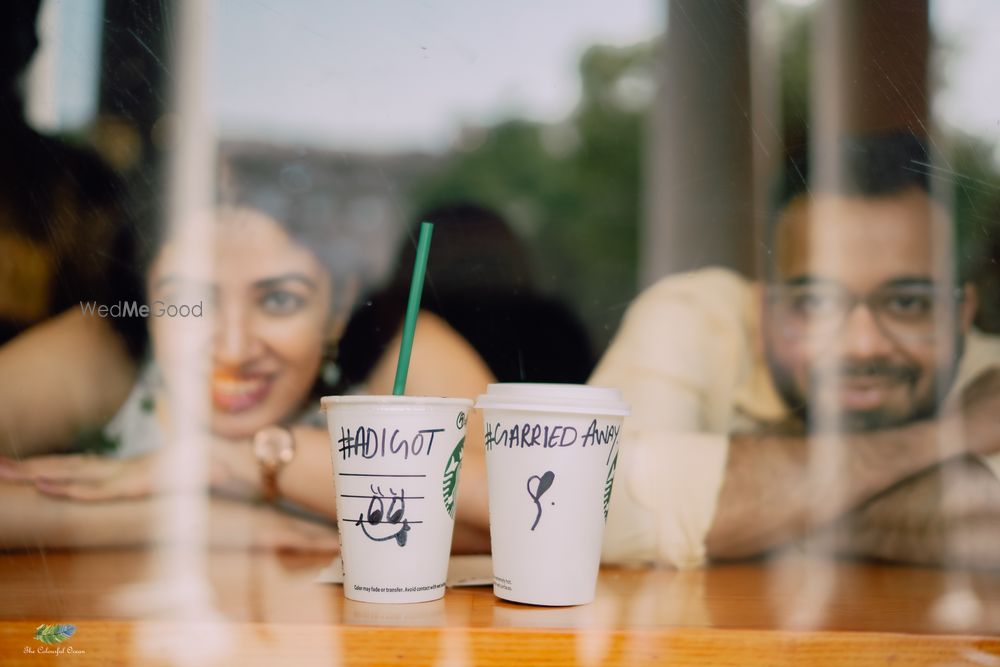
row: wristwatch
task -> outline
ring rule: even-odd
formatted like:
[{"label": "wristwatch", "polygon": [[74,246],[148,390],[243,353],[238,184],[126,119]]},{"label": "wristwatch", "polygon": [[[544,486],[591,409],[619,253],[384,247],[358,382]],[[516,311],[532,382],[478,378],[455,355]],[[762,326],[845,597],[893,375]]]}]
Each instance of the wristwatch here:
[{"label": "wristwatch", "polygon": [[262,498],[268,502],[273,502],[279,497],[277,478],[282,468],[294,459],[295,447],[293,435],[289,429],[278,426],[264,427],[256,432],[253,438],[254,452],[260,468],[262,491]]}]

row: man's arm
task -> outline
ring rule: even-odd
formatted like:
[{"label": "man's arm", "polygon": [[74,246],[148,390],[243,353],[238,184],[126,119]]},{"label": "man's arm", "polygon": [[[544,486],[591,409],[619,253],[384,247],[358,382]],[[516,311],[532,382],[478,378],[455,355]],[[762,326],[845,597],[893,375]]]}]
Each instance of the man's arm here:
[{"label": "man's arm", "polygon": [[[842,436],[839,441],[824,442],[804,436],[756,435],[731,437],[726,468],[713,523],[705,540],[711,557],[734,558],[755,555],[802,536],[811,528],[834,520],[897,483],[942,461],[932,424],[924,422],[898,429]],[[840,470],[829,468],[812,474],[809,460],[821,447],[838,447]]]},{"label": "man's arm", "polygon": [[[844,434],[833,439],[786,436],[736,436],[730,441],[729,455],[714,520],[705,541],[709,555],[724,558],[750,556],[781,545],[817,527],[837,519],[906,479],[965,453],[987,455],[1000,449],[1000,373],[990,370],[966,390],[961,414],[890,429],[865,433]],[[965,449],[950,449],[944,446],[955,433],[965,435]],[[828,461],[811,469],[810,461]]]},{"label": "man's arm", "polygon": [[978,459],[963,457],[936,467],[905,481],[873,499],[814,538],[822,546],[843,555],[875,558],[892,561],[928,565],[950,565],[963,567],[1000,568],[1000,480]]}]

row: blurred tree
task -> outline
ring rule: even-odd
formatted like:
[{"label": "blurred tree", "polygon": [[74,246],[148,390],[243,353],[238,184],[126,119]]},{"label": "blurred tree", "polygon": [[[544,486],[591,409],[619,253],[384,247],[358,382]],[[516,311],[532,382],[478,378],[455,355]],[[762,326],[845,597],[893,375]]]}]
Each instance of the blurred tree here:
[{"label": "blurred tree", "polygon": [[652,100],[652,44],[642,44],[625,48],[594,46],[583,55],[580,65],[582,91],[580,103],[567,120],[554,126],[513,119],[464,137],[448,164],[416,186],[412,199],[415,210],[458,200],[474,200],[501,212],[535,251],[536,280],[541,287],[565,299],[588,325],[590,337],[598,352],[607,344],[636,288],[638,231],[641,178],[640,151],[644,114]]},{"label": "blurred tree", "polygon": [[978,327],[992,333],[1000,333],[1000,175],[997,171],[994,146],[980,139],[966,135],[957,135],[951,139],[952,148],[946,175],[954,181],[953,206],[956,221],[960,268],[978,285],[980,306],[976,321]]}]

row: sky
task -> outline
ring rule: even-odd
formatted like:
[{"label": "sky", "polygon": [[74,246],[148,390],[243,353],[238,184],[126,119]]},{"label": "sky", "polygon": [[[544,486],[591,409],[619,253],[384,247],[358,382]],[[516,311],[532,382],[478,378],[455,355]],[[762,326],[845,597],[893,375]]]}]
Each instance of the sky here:
[{"label": "sky", "polygon": [[28,115],[37,127],[51,131],[77,128],[88,123],[95,113],[98,84],[99,42],[103,4],[100,0],[44,0],[37,24],[41,45],[37,51],[28,74],[29,82]]},{"label": "sky", "polygon": [[[574,107],[580,91],[576,68],[583,49],[593,43],[628,45],[660,35],[666,22],[665,0],[509,0],[489,2],[464,0],[213,0],[207,13],[213,24],[212,105],[214,118],[222,136],[257,137],[371,151],[444,150],[461,124],[484,125],[514,114],[548,122],[564,118]],[[945,124],[1000,142],[1000,88],[995,69],[1000,57],[1000,3],[995,0],[931,0],[931,20],[937,37],[947,50],[941,60],[944,85],[935,99],[935,111]],[[79,127],[93,117],[102,0],[47,0],[42,20],[44,53],[36,59],[34,85],[32,117],[47,130]],[[792,5],[808,5],[811,0],[779,0]]]},{"label": "sky", "polygon": [[941,71],[939,75],[944,85],[934,101],[934,111],[945,122],[970,134],[989,138],[998,144],[997,160],[1000,164],[1000,68],[1000,3],[995,0],[939,0],[931,3],[931,19],[944,52],[939,57]]},{"label": "sky", "polygon": [[506,0],[502,2],[461,2],[453,0],[377,0],[359,1],[299,0],[295,2],[222,0],[216,16],[219,38],[216,44],[218,85],[216,107],[227,133],[248,134],[264,129],[342,146],[391,149],[400,147],[441,148],[448,143],[458,123],[487,123],[509,114],[553,121],[569,113],[580,93],[575,68],[585,47],[594,43],[629,45],[658,35],[662,29],[661,3],[656,0]]}]

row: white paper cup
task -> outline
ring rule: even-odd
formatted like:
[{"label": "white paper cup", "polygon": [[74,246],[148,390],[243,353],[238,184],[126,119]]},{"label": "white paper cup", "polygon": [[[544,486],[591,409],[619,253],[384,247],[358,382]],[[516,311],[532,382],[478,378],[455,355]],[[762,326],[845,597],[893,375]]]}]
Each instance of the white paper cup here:
[{"label": "white paper cup", "polygon": [[628,410],[618,390],[578,385],[499,383],[489,385],[487,393],[479,397],[476,406],[482,409],[484,418],[494,582],[494,595],[507,600],[538,605],[578,605],[593,601],[600,560],[601,542],[614,476],[621,427]]},{"label": "white paper cup", "polygon": [[459,468],[461,464],[467,415],[473,401],[464,399],[399,396],[330,396],[321,398],[332,443],[333,468],[344,575],[345,597],[362,602],[403,603],[431,601],[443,597],[452,537]]}]

